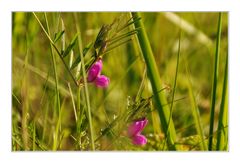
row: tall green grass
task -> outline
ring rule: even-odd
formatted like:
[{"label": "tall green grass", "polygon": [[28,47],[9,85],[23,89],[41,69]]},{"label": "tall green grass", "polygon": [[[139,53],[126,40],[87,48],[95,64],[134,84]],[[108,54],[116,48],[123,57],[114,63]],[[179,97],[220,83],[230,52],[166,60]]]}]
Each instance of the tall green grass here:
[{"label": "tall green grass", "polygon": [[[57,150],[58,146],[59,138],[59,132],[61,129],[60,125],[61,123],[61,108],[59,92],[58,84],[57,69],[55,55],[53,48],[53,46],[50,42],[51,55],[53,67],[54,72],[55,86],[56,97],[54,102],[56,105],[57,111],[56,109],[54,110],[58,112],[54,114],[54,115],[58,117],[58,120],[56,125],[53,143],[53,148],[51,149],[56,150]],[[48,35],[51,36],[50,31],[48,20],[47,18],[47,14],[45,13],[44,12],[44,16],[47,28],[46,30]]]},{"label": "tall green grass", "polygon": [[[139,28],[139,33],[137,34],[140,47],[147,67],[148,76],[150,79],[156,104],[156,106],[158,109],[159,114],[162,126],[164,132],[167,137],[167,141],[169,149],[174,150],[176,150],[175,143],[176,136],[175,129],[172,119],[173,118],[169,118],[170,114],[169,107],[162,107],[163,104],[167,103],[166,97],[165,96],[163,92],[158,93],[158,91],[162,89],[163,88],[161,82],[161,81],[156,63],[154,57],[147,34],[146,33],[142,20],[141,20],[134,23],[135,27],[135,28]],[[139,19],[140,15],[139,13],[133,12],[132,15],[134,19]],[[168,132],[168,123],[170,127]]]},{"label": "tall green grass", "polygon": [[198,106],[196,100],[193,90],[192,84],[191,82],[189,69],[186,63],[185,61],[185,63],[186,69],[188,81],[188,90],[191,103],[192,112],[196,128],[198,136],[200,137],[200,149],[203,150],[207,150],[207,146],[205,142],[205,138],[203,129],[201,120],[201,116],[200,115]]},{"label": "tall green grass", "polygon": [[218,121],[217,136],[217,141],[216,150],[227,150],[228,148],[228,112],[228,76],[228,57],[227,55],[226,60],[224,74],[224,79],[222,89],[222,95],[220,109]]},{"label": "tall green grass", "polygon": [[[87,115],[90,128],[90,133],[91,149],[94,150],[95,150],[94,137],[94,131],[93,129],[92,118],[90,104],[89,92],[88,89],[87,78],[85,66],[84,58],[81,47],[82,47],[81,43],[81,39],[82,38],[78,37],[78,45],[80,53],[81,63],[81,67],[83,76],[84,86],[84,94],[86,102],[87,111]],[[80,33],[80,29],[78,25],[76,25],[76,29],[77,33]],[[81,106],[79,105],[80,101],[80,98],[78,97],[79,98],[78,101],[78,106]],[[78,95],[80,92],[80,90],[78,90]]]},{"label": "tall green grass", "polygon": [[210,119],[209,136],[208,149],[211,151],[213,147],[213,140],[214,134],[213,136],[214,130],[214,125],[215,115],[215,111],[217,96],[217,88],[219,65],[220,46],[221,38],[222,20],[222,13],[219,13],[219,17],[217,31],[217,36],[215,52],[214,59],[213,79],[212,85],[212,89],[211,106]]},{"label": "tall green grass", "polygon": [[[65,66],[66,69],[72,78],[75,84],[78,86],[77,82],[70,69],[67,65],[65,61],[64,62],[63,57],[62,55],[55,44],[54,41],[52,41],[49,31],[49,27],[46,14],[45,12],[45,18],[47,26],[47,30],[44,28],[42,24],[34,12],[33,14],[41,27],[45,33],[48,38],[50,42],[51,48],[51,53],[53,62],[54,70],[55,81],[57,96],[57,108],[59,108],[59,118],[56,127],[56,131],[54,137],[53,150],[55,150],[59,147],[58,146],[57,142],[59,141],[57,137],[58,137],[59,133],[59,129],[61,122],[61,118],[60,111],[61,113],[60,106],[60,102],[58,88],[58,81],[56,71],[56,67],[55,58],[53,54],[53,47]],[[84,94],[86,101],[87,114],[89,123],[90,131],[91,149],[94,150],[95,150],[94,139],[93,127],[92,123],[90,103],[89,95],[87,86],[86,75],[85,65],[82,52],[80,51],[81,62],[83,75],[84,89]],[[79,106],[80,96],[78,96],[78,108],[80,105]],[[78,25],[77,28],[77,32],[80,32]],[[67,48],[63,55],[65,55],[65,52],[69,49]],[[72,42],[70,45],[72,48],[71,44],[73,44]],[[80,87],[79,90],[78,95],[80,91]],[[81,45],[78,46],[81,47]]]}]

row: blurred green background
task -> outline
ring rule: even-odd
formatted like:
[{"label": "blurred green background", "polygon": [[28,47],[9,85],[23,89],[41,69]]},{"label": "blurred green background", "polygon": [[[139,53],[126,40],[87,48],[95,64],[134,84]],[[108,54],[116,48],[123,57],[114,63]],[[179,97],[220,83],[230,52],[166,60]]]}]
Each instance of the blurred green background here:
[{"label": "blurred green background", "polygon": [[[200,113],[204,134],[208,136],[209,125],[211,98],[213,63],[217,31],[218,13],[194,12],[164,13],[149,12],[141,14],[153,51],[163,84],[171,89],[166,91],[167,100],[171,101],[177,58],[179,33],[182,32],[180,62],[175,98],[180,100],[174,103],[173,119],[176,129],[179,143],[185,139],[196,134],[191,108],[190,100],[188,97],[188,87],[185,68],[185,64],[189,67],[193,90]],[[49,41],[37,22],[32,13],[16,12],[12,14],[12,150],[51,150],[53,141],[55,125],[57,120],[54,114],[54,103],[55,89],[54,84],[49,81],[54,79],[53,68],[50,53],[50,48]],[[103,74],[110,78],[110,86],[106,89],[98,89],[92,84],[89,85],[89,90],[95,137],[99,135],[102,129],[106,127],[107,122],[111,122],[114,118],[126,110],[128,99],[133,99],[137,94],[143,76],[144,66],[135,36],[132,41],[117,48],[103,58]],[[103,24],[110,24],[117,17],[121,14],[129,14],[127,13],[101,12],[92,13],[84,12],[86,13],[77,13],[78,18],[77,23],[74,19],[73,13],[47,13],[48,17],[51,35],[61,30],[61,19],[63,20],[65,29],[65,37],[66,43],[69,43],[76,33],[76,23],[80,26],[82,43],[84,47],[89,43],[95,40],[100,29]],[[58,56],[56,54],[57,75],[59,79],[62,114],[61,119],[61,144],[57,150],[88,150],[88,145],[84,148],[84,142],[88,144],[87,133],[80,133],[87,139],[83,141],[82,148],[76,146],[74,135],[76,135],[76,125],[74,117],[73,106],[67,82],[70,82],[73,94],[76,94],[77,90]],[[157,144],[161,141],[162,134],[161,133],[160,124],[154,127],[152,117],[155,117],[155,121],[160,123],[156,111],[149,114],[149,124],[144,131],[150,142],[145,147],[136,147],[129,144],[125,135],[124,131],[120,133],[120,138],[113,142],[114,137],[110,135],[103,137],[97,144],[98,150],[162,150]],[[221,41],[221,47],[219,65],[219,71],[216,112],[219,111],[223,79],[224,65],[228,48],[228,14],[224,12],[223,19]],[[26,121],[27,125],[27,145],[23,143],[23,109],[27,109]],[[146,98],[151,96],[151,86],[147,79],[146,84],[142,97]],[[41,21],[44,22],[43,13],[37,13]],[[74,48],[74,55],[78,55],[78,48]],[[191,148],[187,146],[183,146],[183,150]],[[218,114],[216,116],[216,123],[218,118]]]}]

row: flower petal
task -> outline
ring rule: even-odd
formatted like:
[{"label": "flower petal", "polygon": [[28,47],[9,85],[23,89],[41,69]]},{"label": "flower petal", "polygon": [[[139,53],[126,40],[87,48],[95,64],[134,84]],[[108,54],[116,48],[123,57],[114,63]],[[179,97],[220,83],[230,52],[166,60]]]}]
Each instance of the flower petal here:
[{"label": "flower petal", "polygon": [[92,65],[88,72],[88,77],[87,78],[88,82],[92,82],[100,75],[102,68],[102,60],[98,60],[95,64]]},{"label": "flower petal", "polygon": [[129,125],[128,129],[128,133],[129,137],[133,137],[132,136],[140,134],[146,125],[147,125],[148,121],[146,118],[142,118],[144,119],[137,120],[131,124]]},{"label": "flower petal", "polygon": [[104,88],[108,86],[110,82],[109,78],[103,75],[101,75],[97,76],[97,78],[95,80],[95,82],[96,86],[100,87],[104,87]]},{"label": "flower petal", "polygon": [[135,145],[145,145],[147,142],[147,140],[145,136],[143,135],[139,135],[141,134],[137,135],[136,134],[133,138],[132,136],[132,143]]}]

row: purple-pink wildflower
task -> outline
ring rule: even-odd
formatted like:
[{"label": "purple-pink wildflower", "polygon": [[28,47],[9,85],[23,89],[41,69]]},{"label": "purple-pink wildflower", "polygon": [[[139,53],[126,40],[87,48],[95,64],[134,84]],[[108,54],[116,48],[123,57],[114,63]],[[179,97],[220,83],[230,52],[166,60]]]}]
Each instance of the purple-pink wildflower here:
[{"label": "purple-pink wildflower", "polygon": [[128,136],[132,139],[132,143],[136,145],[145,145],[147,142],[147,140],[145,136],[141,134],[142,130],[144,129],[148,122],[149,121],[145,118],[141,118],[143,119],[136,120],[128,126]]},{"label": "purple-pink wildflower", "polygon": [[109,78],[103,75],[101,75],[102,67],[102,61],[101,59],[99,60],[91,66],[91,67],[88,72],[88,76],[87,78],[88,82],[96,83],[94,84],[98,87],[102,87],[104,88],[108,86],[110,81]]}]

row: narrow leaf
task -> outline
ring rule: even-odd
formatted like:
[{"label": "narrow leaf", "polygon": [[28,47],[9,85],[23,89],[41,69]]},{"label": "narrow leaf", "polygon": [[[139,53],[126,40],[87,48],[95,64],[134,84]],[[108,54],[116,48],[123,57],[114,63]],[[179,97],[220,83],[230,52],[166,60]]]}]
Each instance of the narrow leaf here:
[{"label": "narrow leaf", "polygon": [[212,89],[211,106],[210,119],[209,136],[209,142],[208,147],[210,152],[211,151],[213,147],[213,134],[214,126],[215,110],[215,106],[217,99],[217,89],[218,71],[219,58],[220,50],[221,34],[222,24],[222,15],[220,12],[219,15],[218,26],[217,33],[216,50],[214,58],[214,67],[213,76]]},{"label": "narrow leaf", "polygon": [[55,43],[62,37],[65,32],[64,30],[62,31],[61,31],[57,33],[55,33],[53,42]]},{"label": "narrow leaf", "polygon": [[226,61],[225,66],[224,79],[222,89],[222,98],[220,107],[219,118],[218,124],[217,139],[217,145],[216,149],[219,150],[226,150],[227,148],[227,141],[226,141],[228,136],[227,129],[225,129],[227,125],[227,111],[228,103],[227,105],[228,97],[228,91],[227,93],[228,85],[228,55]]},{"label": "narrow leaf", "polygon": [[74,47],[76,43],[78,36],[78,34],[76,34],[69,45],[68,46],[64,52],[63,51],[62,57],[66,57]]}]

